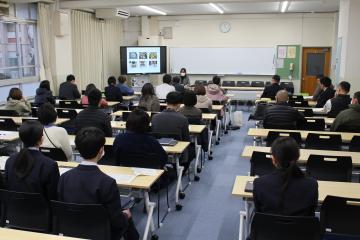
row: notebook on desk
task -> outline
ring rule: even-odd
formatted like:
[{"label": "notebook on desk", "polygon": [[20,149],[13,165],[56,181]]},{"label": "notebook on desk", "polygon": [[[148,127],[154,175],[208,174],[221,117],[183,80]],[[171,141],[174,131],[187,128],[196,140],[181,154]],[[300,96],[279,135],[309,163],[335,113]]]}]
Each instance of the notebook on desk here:
[{"label": "notebook on desk", "polygon": [[161,145],[168,146],[175,146],[177,144],[177,140],[176,140],[172,138],[162,138],[158,139],[158,141]]},{"label": "notebook on desk", "polygon": [[253,181],[247,181],[245,187],[245,192],[251,192],[252,194],[253,190]]}]

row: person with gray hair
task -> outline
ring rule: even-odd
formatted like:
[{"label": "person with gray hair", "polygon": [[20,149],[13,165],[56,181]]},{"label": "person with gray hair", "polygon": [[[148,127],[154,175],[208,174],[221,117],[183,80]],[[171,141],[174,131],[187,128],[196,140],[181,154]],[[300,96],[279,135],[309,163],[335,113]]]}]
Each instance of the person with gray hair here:
[{"label": "person with gray hair", "polygon": [[360,132],[360,91],[359,91],[354,94],[354,95],[348,109],[341,111],[337,116],[334,122],[331,127],[331,131],[344,132]]}]

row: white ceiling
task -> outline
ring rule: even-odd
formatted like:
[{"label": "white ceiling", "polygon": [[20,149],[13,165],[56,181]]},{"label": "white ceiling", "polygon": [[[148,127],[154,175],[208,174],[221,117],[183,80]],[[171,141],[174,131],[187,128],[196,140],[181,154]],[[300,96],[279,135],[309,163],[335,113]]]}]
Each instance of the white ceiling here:
[{"label": "white ceiling", "polygon": [[[144,5],[163,11],[169,15],[211,14],[217,14],[219,13],[208,4],[211,0],[208,1],[204,0],[190,1],[192,0],[146,0],[100,0],[60,0],[60,8],[83,9],[109,8],[116,7],[129,11],[132,16],[157,15],[139,7],[139,5]],[[247,13],[279,13],[280,9],[281,1],[265,0],[239,0],[235,1],[227,0],[219,0],[214,1],[220,8],[224,10],[224,14]],[[291,1],[287,12],[298,12],[302,13],[311,12],[334,12],[339,10],[339,0],[319,0],[315,1],[309,0],[296,1]]]}]

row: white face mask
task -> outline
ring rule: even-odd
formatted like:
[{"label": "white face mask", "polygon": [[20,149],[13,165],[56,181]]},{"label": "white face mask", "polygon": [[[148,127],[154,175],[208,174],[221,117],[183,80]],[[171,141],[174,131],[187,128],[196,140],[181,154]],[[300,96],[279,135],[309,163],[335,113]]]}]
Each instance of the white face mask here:
[{"label": "white face mask", "polygon": [[183,77],[187,74],[183,72],[182,72],[179,74]]}]

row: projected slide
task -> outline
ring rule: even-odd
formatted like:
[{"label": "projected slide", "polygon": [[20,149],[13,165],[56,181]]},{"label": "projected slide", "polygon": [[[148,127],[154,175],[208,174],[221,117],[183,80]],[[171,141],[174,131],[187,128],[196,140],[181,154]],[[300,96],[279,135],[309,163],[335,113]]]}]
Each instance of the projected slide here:
[{"label": "projected slide", "polygon": [[137,47],[131,48],[133,47],[127,47],[127,73],[129,74],[144,73],[159,73],[161,68],[160,69],[161,62],[160,64],[161,57],[160,52],[160,48],[158,47]]}]

